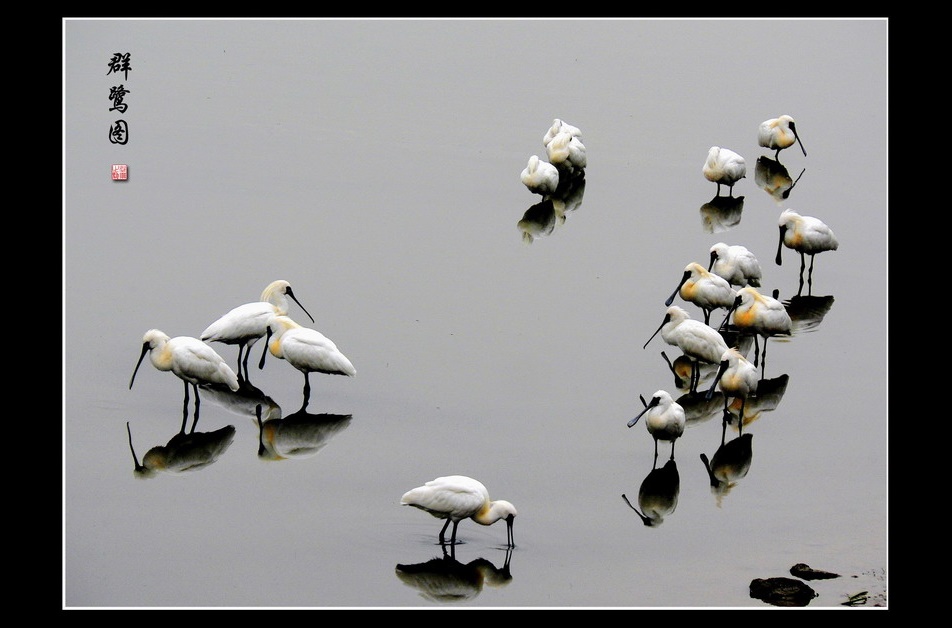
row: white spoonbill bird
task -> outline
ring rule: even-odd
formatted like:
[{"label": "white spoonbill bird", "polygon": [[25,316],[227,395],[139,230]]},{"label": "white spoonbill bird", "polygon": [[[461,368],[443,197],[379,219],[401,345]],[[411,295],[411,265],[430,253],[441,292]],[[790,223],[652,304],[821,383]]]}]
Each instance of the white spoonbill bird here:
[{"label": "white spoonbill bird", "polygon": [[[725,324],[730,319],[739,332],[754,335],[755,341],[755,358],[754,365],[758,366],[758,360],[765,360],[766,355],[767,341],[770,337],[780,335],[790,336],[792,332],[792,321],[783,304],[777,299],[760,293],[754,287],[748,286],[738,290],[734,305],[725,319]],[[756,343],[758,335],[764,338],[764,348],[761,356]]]},{"label": "white spoonbill bird", "polygon": [[571,172],[578,170],[584,170],[587,166],[587,154],[585,146],[578,137],[566,131],[561,131],[546,145],[547,156],[550,163],[558,168]]},{"label": "white spoonbill bird", "polygon": [[723,354],[721,363],[712,385],[706,393],[706,398],[711,398],[717,385],[725,395],[724,412],[725,420],[729,415],[728,407],[729,405],[728,398],[732,397],[741,399],[740,418],[739,424],[742,430],[743,423],[744,409],[748,397],[756,393],[759,380],[757,369],[740,351],[732,347]]},{"label": "white spoonbill bird", "polygon": [[729,245],[723,242],[719,242],[710,247],[710,258],[709,271],[725,279],[732,285],[743,287],[749,285],[757,287],[761,286],[762,272],[760,262],[752,252],[742,245]]},{"label": "white spoonbill bird", "polygon": [[407,492],[401,498],[401,505],[413,506],[446,521],[439,535],[440,544],[445,545],[445,532],[452,521],[453,527],[450,544],[455,546],[458,523],[463,519],[470,518],[481,525],[488,526],[500,520],[505,520],[507,524],[507,542],[509,547],[514,547],[513,530],[513,522],[517,512],[512,503],[504,500],[491,501],[486,487],[480,482],[470,477],[459,475],[452,475],[437,478]]},{"label": "white spoonbill bird", "polygon": [[356,376],[356,370],[350,360],[337,348],[336,344],[317,330],[303,327],[287,316],[272,316],[266,326],[265,347],[259,363],[259,369],[264,367],[265,359],[269,351],[274,357],[286,360],[289,364],[303,373],[305,378],[304,394],[306,400],[310,396],[309,373],[316,372],[333,375]]},{"label": "white spoonbill bird", "polygon": [[777,265],[782,265],[782,250],[784,246],[798,252],[801,258],[800,275],[800,283],[802,288],[803,276],[806,265],[806,255],[810,255],[810,264],[808,278],[808,282],[812,290],[812,277],[815,255],[825,251],[834,251],[838,249],[838,240],[830,227],[817,218],[810,216],[803,216],[788,208],[783,211],[778,219],[779,229],[779,239],[777,253],[775,261]]},{"label": "white spoonbill bird", "polygon": [[543,195],[551,195],[557,190],[559,183],[559,172],[557,168],[551,164],[543,161],[536,155],[532,155],[529,159],[527,166],[521,173],[521,180],[530,192]]},{"label": "white spoonbill bird", "polygon": [[569,133],[571,136],[578,137],[581,141],[581,132],[579,128],[569,124],[560,119],[555,118],[552,125],[546,133],[543,139],[543,146],[547,147],[552,140],[561,132]]},{"label": "white spoonbill bird", "polygon": [[289,298],[299,305],[313,322],[313,318],[296,298],[288,281],[284,280],[276,280],[268,285],[261,294],[260,301],[237,306],[207,327],[200,336],[201,340],[207,342],[218,342],[239,347],[238,358],[239,372],[243,367],[246,380],[248,375],[247,363],[251,348],[257,341],[265,335],[269,318],[273,315],[287,315],[289,310]]},{"label": "white spoonbill bird", "polygon": [[197,415],[200,403],[198,385],[224,384],[233,392],[239,391],[239,383],[237,375],[211,347],[198,339],[186,336],[171,337],[157,329],[150,329],[143,336],[141,353],[129,383],[129,389],[132,388],[138,369],[147,352],[154,367],[160,371],[171,371],[184,382],[186,408],[189,400],[189,383],[193,386],[195,397],[195,410]]},{"label": "white spoonbill bird", "polygon": [[676,295],[680,294],[681,298],[696,305],[702,309],[704,316],[704,323],[709,324],[712,311],[719,308],[729,310],[733,304],[737,294],[726,279],[705,269],[699,263],[691,262],[685,267],[682,277],[674,291],[665,302],[665,306],[670,306]]},{"label": "white spoonbill bird", "polygon": [[654,454],[656,459],[658,454],[658,441],[662,440],[671,443],[671,452],[670,459],[674,460],[674,451],[675,441],[683,434],[686,423],[685,413],[683,407],[673,399],[671,395],[665,390],[657,390],[644,409],[626,424],[630,428],[635,425],[643,416],[647,415],[646,422],[647,430],[654,440],[655,447]]},{"label": "white spoonbill bird", "polygon": [[775,151],[775,159],[779,159],[779,152],[798,142],[805,157],[807,154],[798,135],[794,119],[788,115],[781,115],[780,117],[767,120],[760,124],[758,130],[758,145]]},{"label": "white spoonbill bird", "polygon": [[711,146],[707,158],[702,168],[702,172],[706,179],[717,184],[717,195],[720,196],[720,185],[728,185],[732,197],[733,184],[746,176],[746,163],[743,157],[734,151],[716,146]]},{"label": "white spoonbill bird", "polygon": [[[704,362],[710,364],[719,364],[722,356],[728,345],[719,331],[697,320],[691,319],[688,313],[681,307],[673,305],[668,307],[662,323],[645,344],[643,348],[660,332],[664,341],[668,344],[679,348],[684,354],[698,362]],[[695,393],[700,373],[700,368],[694,368],[694,376],[689,391]]]}]

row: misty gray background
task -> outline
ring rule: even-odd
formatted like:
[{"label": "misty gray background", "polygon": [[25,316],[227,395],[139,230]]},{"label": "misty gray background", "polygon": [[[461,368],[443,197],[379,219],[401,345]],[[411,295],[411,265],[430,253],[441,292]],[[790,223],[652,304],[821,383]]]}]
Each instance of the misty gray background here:
[{"label": "misty gray background", "polygon": [[[845,576],[811,583],[821,595],[810,606],[838,606],[849,593],[884,590],[887,561],[887,26],[882,20],[78,20],[64,20],[64,607],[767,607],[747,592],[751,579],[782,576],[798,561]],[[712,243],[745,244],[763,263],[765,292],[797,293],[799,260],[792,251],[775,265],[778,214],[786,207],[824,219],[840,239],[840,250],[817,256],[812,294],[836,297],[819,327],[768,347],[766,377],[790,376],[781,404],[750,425],[754,455],[749,473],[718,503],[698,455],[713,455],[722,434],[717,418],[688,428],[675,449],[681,484],[677,509],[657,528],[647,528],[626,505],[652,467],[653,444],[643,425],[625,426],[659,387],[680,395],[660,353],[679,355],[658,337],[642,347],[663,319],[664,303],[690,260],[705,264]],[[170,439],[181,427],[182,381],[144,362],[132,390],[127,387],[146,329],[196,336],[226,310],[257,298],[274,279],[287,279],[316,324],[292,304],[291,316],[331,337],[358,368],[356,379],[313,375],[309,412],[351,414],[352,421],[311,458],[270,462],[259,459],[256,420],[203,395],[198,432],[234,425],[235,440],[216,463],[189,474],[136,479],[126,431],[128,421],[138,456]],[[398,503],[403,492],[438,475],[469,474],[518,507],[510,581],[452,605],[429,601],[395,575],[396,564],[423,563],[441,554],[435,540],[442,522]],[[584,200],[549,236],[524,243],[516,223],[538,198],[518,178],[555,117],[581,128],[588,155]],[[799,181],[783,205],[755,185],[756,137],[758,123],[783,114],[795,117],[808,156],[791,147],[779,159]],[[711,145],[727,146],[747,158],[748,174],[733,190],[745,199],[741,223],[723,232],[706,231],[700,209],[717,191],[700,172]],[[303,376],[285,362],[272,359],[250,379],[288,414],[301,407]],[[463,522],[455,558],[504,564],[505,527]],[[133,70],[126,79],[105,73],[115,52],[130,52]],[[127,146],[109,144],[108,126],[121,116],[130,126]],[[124,116],[110,111],[109,88],[122,82],[128,92]],[[129,164],[129,181],[110,180],[113,163]],[[233,366],[238,349],[216,344],[215,349]],[[677,300],[695,318],[701,310]]]}]

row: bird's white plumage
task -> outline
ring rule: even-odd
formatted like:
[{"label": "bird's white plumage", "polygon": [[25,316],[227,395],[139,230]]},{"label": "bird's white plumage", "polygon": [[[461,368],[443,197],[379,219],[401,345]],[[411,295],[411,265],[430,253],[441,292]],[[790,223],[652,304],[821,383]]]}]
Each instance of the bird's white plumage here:
[{"label": "bird's white plumage", "polygon": [[766,120],[758,126],[758,145],[775,151],[778,156],[780,151],[787,148],[796,142],[800,144],[802,152],[806,157],[806,151],[799,139],[795,122],[791,116],[785,114],[775,118]]},{"label": "bird's white plumage", "polygon": [[270,352],[273,356],[284,360],[305,375],[305,392],[309,391],[309,373],[314,372],[336,375],[356,376],[356,370],[350,360],[340,351],[335,343],[319,331],[301,326],[288,316],[272,316],[268,322],[266,336],[266,346],[259,363],[259,368],[263,368],[266,355]]},{"label": "bird's white plumage", "polygon": [[548,161],[555,166],[570,171],[587,168],[587,151],[579,137],[567,131],[561,131],[553,137],[546,147]]},{"label": "bird's white plumage", "polygon": [[697,320],[690,318],[689,314],[681,307],[674,305],[667,308],[665,317],[661,325],[652,337],[660,331],[662,338],[667,344],[678,347],[684,354],[694,359],[713,364],[719,363],[721,355],[728,348],[725,340],[717,330]]},{"label": "bird's white plumage", "polygon": [[728,309],[732,306],[736,297],[736,293],[727,280],[720,276],[709,271],[696,262],[691,262],[685,267],[682,277],[675,290],[666,301],[666,305],[670,305],[676,295],[680,295],[683,300],[694,304],[701,308],[704,314],[705,324],[709,322],[711,311],[718,308]]},{"label": "bird's white plumage", "polygon": [[555,118],[552,125],[547,131],[543,138],[543,146],[547,147],[549,144],[559,133],[564,132],[581,140],[581,132],[579,128],[569,124],[560,119]]},{"label": "bird's white plumage", "polygon": [[710,247],[710,260],[709,271],[724,278],[732,285],[742,287],[749,285],[757,287],[761,286],[762,272],[760,262],[752,252],[742,245],[729,245],[723,242],[719,242]]},{"label": "bird's white plumage", "polygon": [[508,541],[512,545],[512,522],[517,513],[516,509],[510,502],[503,500],[490,500],[488,491],[482,483],[470,477],[459,475],[451,475],[437,478],[406,492],[401,499],[400,504],[418,508],[438,518],[447,520],[440,534],[440,543],[444,543],[444,532],[452,521],[453,527],[451,543],[455,543],[456,531],[459,521],[469,518],[482,525],[491,525],[501,519],[506,520],[508,527]]},{"label": "bird's white plumage", "polygon": [[[759,380],[759,375],[756,367],[739,351],[735,348],[729,348],[723,355],[719,369],[712,385],[706,394],[710,397],[713,393],[715,387],[719,387],[725,396],[725,416],[728,411],[728,397],[741,398],[741,407],[739,415],[743,420],[744,412],[744,406],[748,397],[756,393]],[[739,425],[743,425],[742,419]]]},{"label": "bird's white plumage", "polygon": [[629,428],[636,424],[645,415],[646,428],[655,441],[655,455],[657,455],[657,442],[662,441],[671,442],[671,458],[673,459],[675,441],[683,434],[686,423],[686,416],[683,408],[666,390],[657,390],[643,410],[627,423]]},{"label": "bird's white plumage", "polygon": [[766,337],[777,335],[790,335],[792,328],[792,321],[784,306],[779,300],[761,293],[753,287],[749,286],[737,290],[737,296],[730,320],[741,332],[754,333]]},{"label": "bird's white plumage", "polygon": [[553,165],[543,161],[536,155],[532,155],[529,159],[526,167],[521,174],[521,180],[530,192],[538,194],[547,195],[555,193],[558,188],[559,182],[559,170]]},{"label": "bird's white plumage", "polygon": [[202,341],[239,345],[239,368],[244,367],[247,375],[247,360],[251,347],[261,338],[265,336],[270,317],[276,315],[287,315],[289,310],[289,297],[302,308],[312,321],[314,320],[304,307],[298,302],[288,281],[284,280],[276,280],[268,285],[263,291],[259,301],[244,304],[234,308],[212,323],[203,331],[200,337]]},{"label": "bird's white plumage", "polygon": [[129,385],[131,389],[138,368],[147,352],[153,365],[159,371],[171,371],[185,382],[195,385],[218,384],[226,385],[233,391],[240,389],[237,375],[211,347],[196,338],[185,336],[171,337],[157,329],[150,329],[143,337],[142,351]]},{"label": "bird's white plumage", "polygon": [[[838,241],[832,229],[818,218],[802,215],[789,208],[782,211],[778,219],[780,233],[780,243],[785,246],[802,254],[813,255],[826,251],[838,250]],[[778,261],[780,258],[780,247],[778,247]]]},{"label": "bird's white plumage", "polygon": [[718,196],[720,192],[720,185],[727,185],[731,191],[735,183],[746,176],[746,162],[742,156],[732,150],[712,145],[702,168],[702,173],[707,180],[718,184]]}]

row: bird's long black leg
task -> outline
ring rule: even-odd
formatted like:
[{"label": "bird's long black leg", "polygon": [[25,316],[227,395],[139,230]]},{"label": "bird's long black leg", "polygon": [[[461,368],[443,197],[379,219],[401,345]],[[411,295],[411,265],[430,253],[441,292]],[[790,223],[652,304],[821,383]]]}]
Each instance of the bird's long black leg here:
[{"label": "bird's long black leg", "polygon": [[457,529],[459,522],[459,520],[457,520],[453,522],[453,528],[452,535],[451,544],[455,546],[456,542]]},{"label": "bird's long black leg", "polygon": [[440,532],[439,536],[440,544],[443,545],[445,544],[445,532],[450,523],[450,519],[447,518],[445,523]]}]

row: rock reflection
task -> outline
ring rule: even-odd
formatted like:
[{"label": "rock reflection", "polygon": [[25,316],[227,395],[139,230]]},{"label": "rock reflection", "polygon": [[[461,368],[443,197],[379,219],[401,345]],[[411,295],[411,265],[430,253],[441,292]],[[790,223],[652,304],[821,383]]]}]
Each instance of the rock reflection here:
[{"label": "rock reflection", "polygon": [[127,431],[130,448],[134,462],[134,473],[137,478],[154,478],[158,473],[179,474],[203,469],[218,460],[230,446],[233,441],[236,431],[234,426],[228,425],[212,432],[194,432],[194,423],[191,431],[185,432],[185,421],[181,430],[164,445],[152,447],[143,457],[141,465],[136,455],[133,445],[130,425],[127,421]]},{"label": "rock reflection", "polygon": [[754,177],[756,185],[766,192],[780,205],[787,200],[793,188],[805,172],[805,168],[801,171],[796,180],[791,178],[787,169],[780,162],[765,156],[761,156],[756,160]]},{"label": "rock reflection", "polygon": [[510,568],[512,549],[507,549],[503,566],[498,569],[489,559],[479,558],[464,564],[455,559],[455,546],[450,546],[449,551],[444,544],[442,557],[434,558],[423,563],[411,564],[397,564],[395,570],[396,575],[405,585],[418,590],[420,596],[429,601],[443,603],[465,602],[473,599],[479,595],[485,586],[499,587],[508,585],[512,579]]},{"label": "rock reflection", "polygon": [[748,474],[752,460],[752,434],[746,433],[730,441],[726,441],[727,414],[725,414],[722,429],[721,443],[710,461],[704,452],[699,455],[708,473],[712,494],[715,495],[717,506],[721,507],[723,498],[735,487],[738,481],[744,478]]},{"label": "rock reflection", "polygon": [[348,427],[352,419],[352,415],[320,413],[314,414],[306,412],[307,402],[296,412],[283,417],[263,419],[261,413],[263,409],[260,404],[257,409],[257,424],[259,428],[259,438],[258,457],[264,460],[273,461],[292,459],[302,459],[312,457],[325,447],[330,440]]},{"label": "rock reflection", "polygon": [[639,489],[638,500],[640,511],[629,500],[625,494],[621,494],[624,500],[632,510],[636,512],[646,527],[657,527],[663,523],[664,518],[674,513],[677,506],[680,488],[680,478],[675,459],[670,459],[660,468],[654,467],[644,479]]},{"label": "rock reflection", "polygon": [[739,224],[742,217],[745,196],[734,197],[730,196],[716,196],[700,207],[700,212],[703,230],[707,233],[719,233],[727,231]]}]

